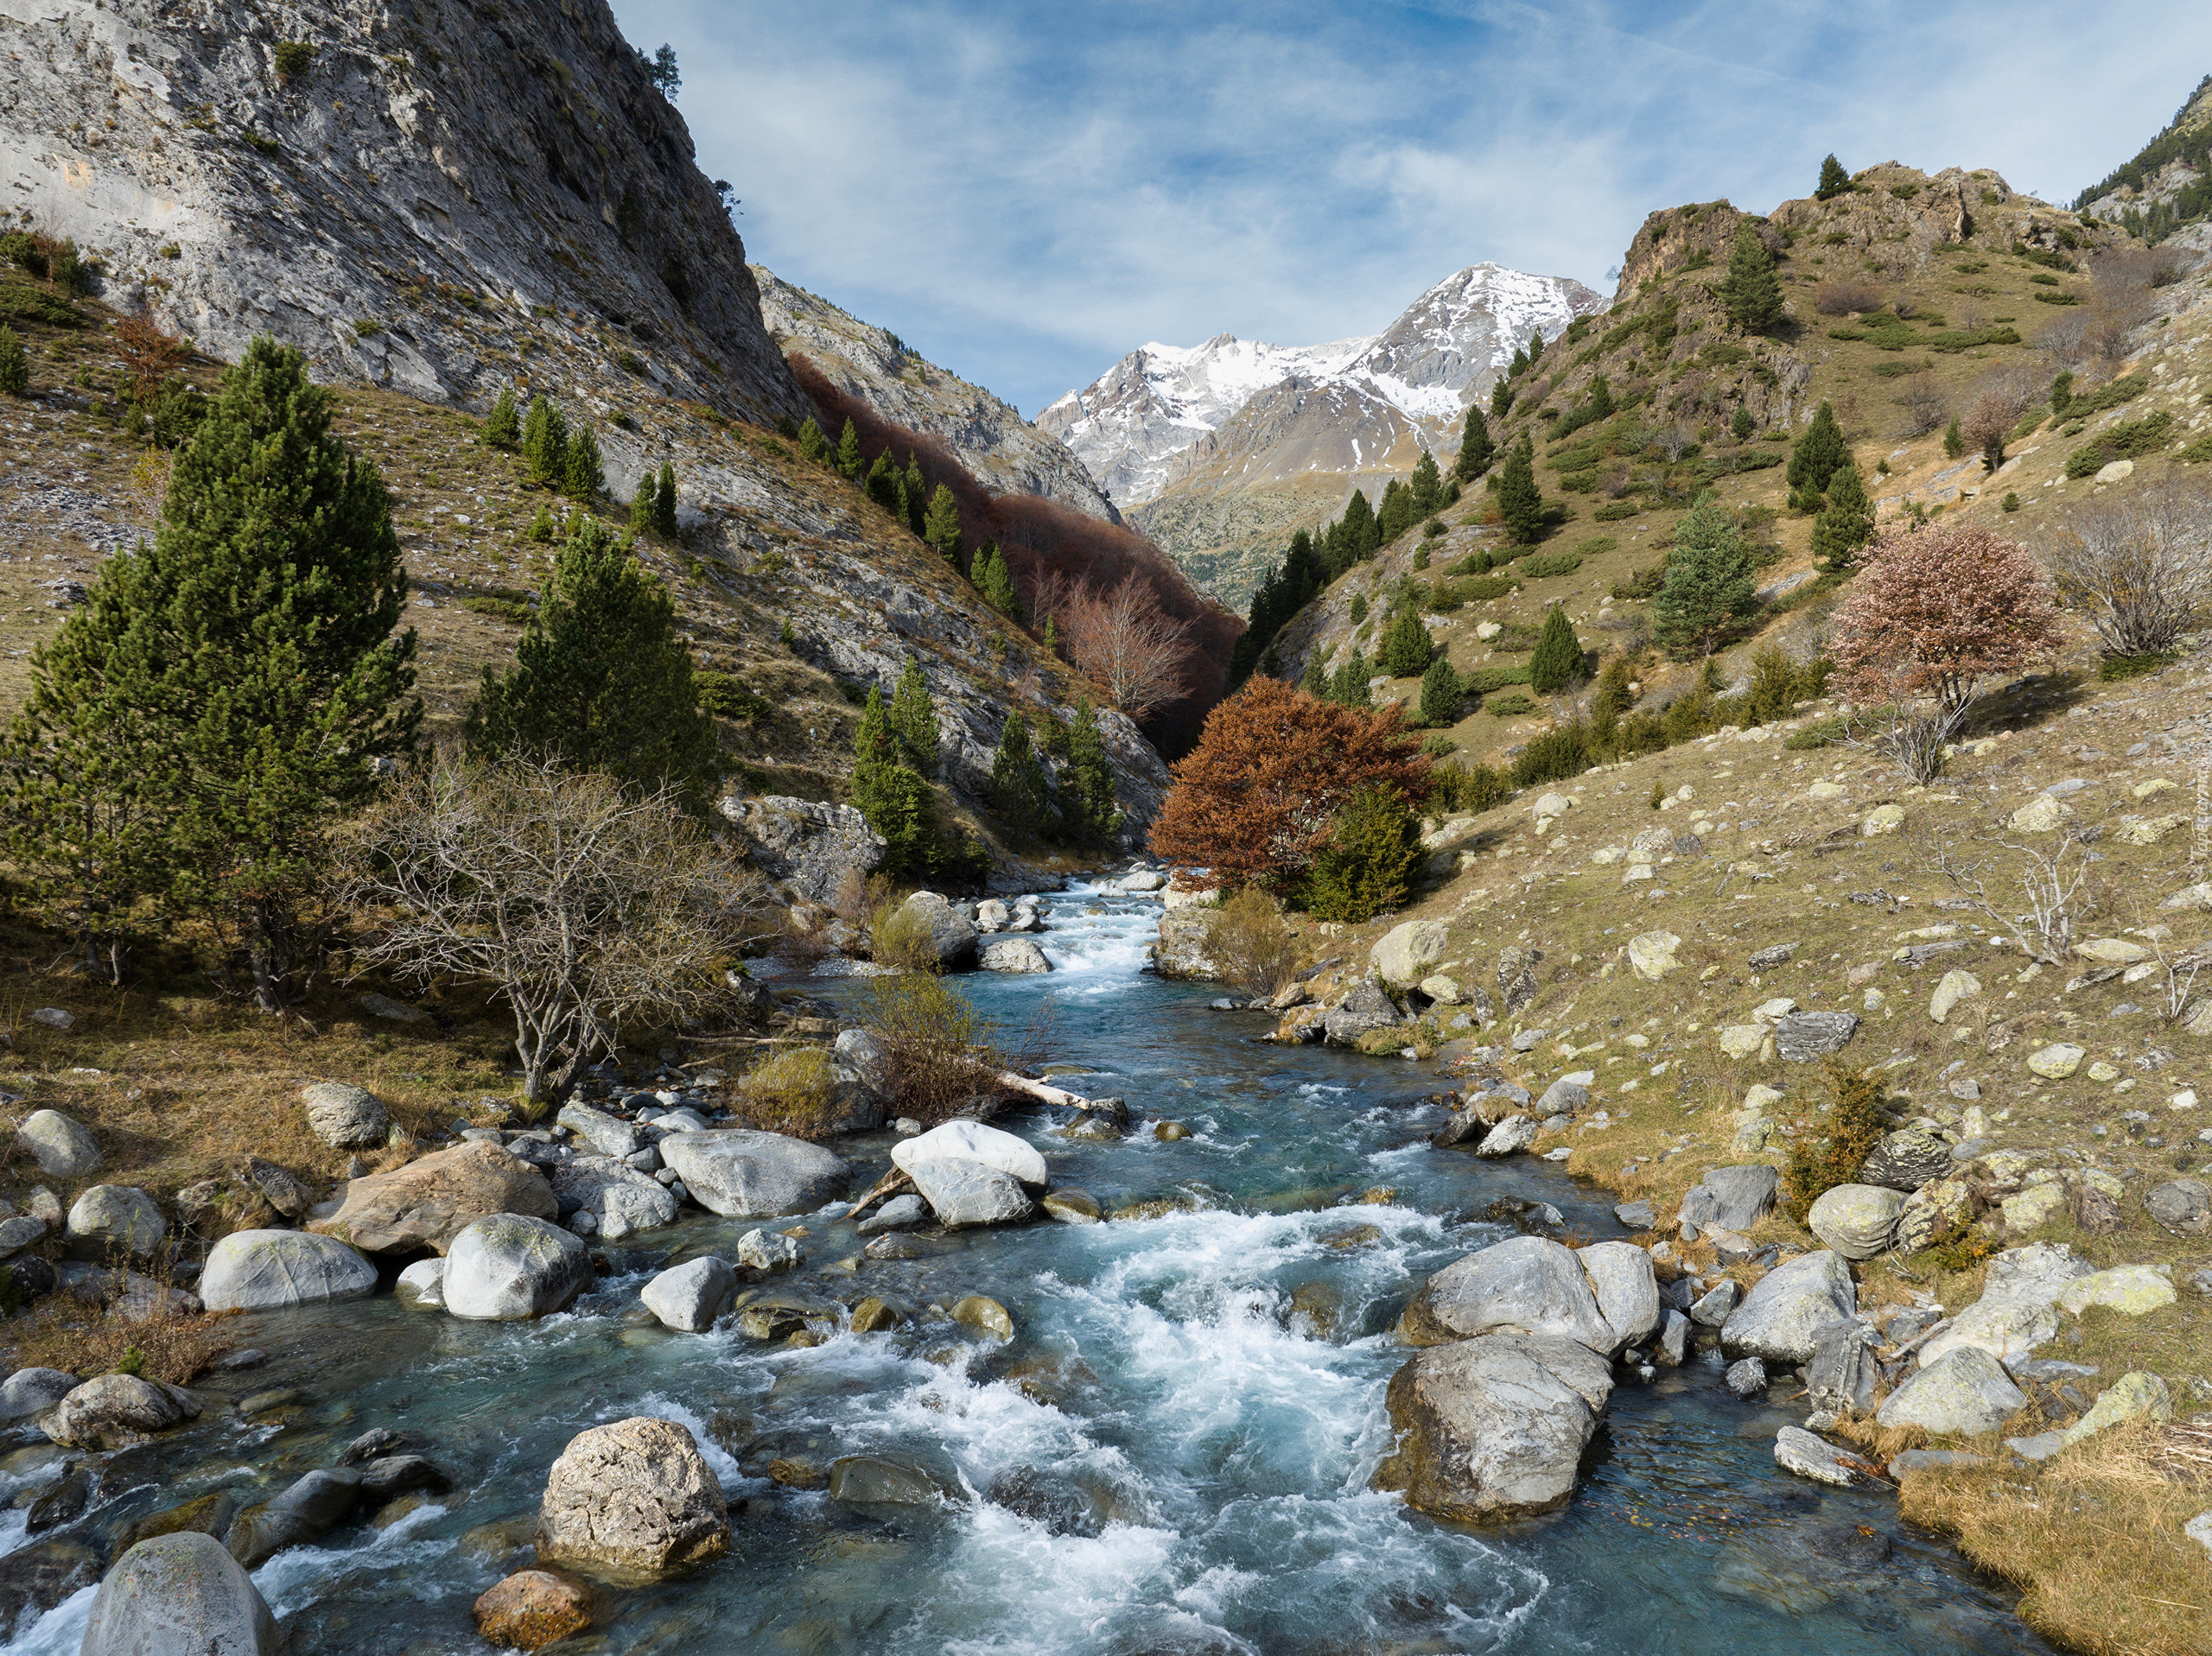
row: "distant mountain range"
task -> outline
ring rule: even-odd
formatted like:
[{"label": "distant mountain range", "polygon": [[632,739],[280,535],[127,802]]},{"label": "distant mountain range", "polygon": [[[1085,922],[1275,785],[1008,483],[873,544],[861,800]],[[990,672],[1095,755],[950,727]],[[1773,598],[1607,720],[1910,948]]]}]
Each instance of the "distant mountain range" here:
[{"label": "distant mountain range", "polygon": [[1239,605],[1293,526],[1332,516],[1356,486],[1373,491],[1388,477],[1410,470],[1424,446],[1442,455],[1456,448],[1464,414],[1535,331],[1553,339],[1577,317],[1603,310],[1606,300],[1573,278],[1534,276],[1488,263],[1468,267],[1427,290],[1379,335],[1292,348],[1220,335],[1189,349],[1150,343],[1122,358],[1091,385],[1063,397],[1037,416],[1036,426],[1065,443],[1126,515],[1230,603]]}]

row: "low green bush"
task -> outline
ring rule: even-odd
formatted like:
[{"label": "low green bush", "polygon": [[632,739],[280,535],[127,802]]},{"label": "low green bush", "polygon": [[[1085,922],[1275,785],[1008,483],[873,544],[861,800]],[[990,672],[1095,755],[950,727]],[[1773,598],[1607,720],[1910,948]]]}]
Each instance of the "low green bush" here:
[{"label": "low green bush", "polygon": [[1580,568],[1582,555],[1574,551],[1563,551],[1556,553],[1532,555],[1522,561],[1522,567],[1525,574],[1531,578],[1546,578],[1573,574]]},{"label": "low green bush", "polygon": [[2105,656],[2100,662],[2099,676],[2103,682],[2121,682],[2153,674],[2179,658],[2179,651],[2157,651],[2134,656]]},{"label": "low green bush", "polygon": [[1519,689],[1491,695],[1485,702],[1485,710],[1493,716],[1503,718],[1524,716],[1538,711],[1538,703]]},{"label": "low green bush", "polygon": [[753,720],[769,710],[769,702],[735,676],[715,670],[699,670],[693,675],[699,707],[711,715],[744,721]]},{"label": "low green bush", "polygon": [[2115,425],[2069,455],[2065,470],[2068,478],[2077,479],[2092,475],[2114,460],[2141,458],[2162,447],[2174,425],[2171,413],[2163,410],[2143,418]]},{"label": "low green bush", "polygon": [[1624,521],[1637,515],[1641,508],[1634,503],[1624,499],[1598,509],[1592,515],[1594,521],[1606,523]]},{"label": "low green bush", "polygon": [[1459,691],[1462,697],[1470,699],[1487,695],[1491,692],[1512,685],[1528,685],[1531,670],[1527,664],[1516,666],[1500,665],[1476,669],[1459,675]]}]

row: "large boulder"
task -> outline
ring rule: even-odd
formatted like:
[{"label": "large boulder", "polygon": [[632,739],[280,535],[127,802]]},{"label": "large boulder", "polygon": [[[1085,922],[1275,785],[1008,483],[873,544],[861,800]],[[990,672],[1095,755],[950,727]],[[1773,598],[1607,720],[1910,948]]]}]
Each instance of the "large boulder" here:
[{"label": "large boulder", "polygon": [[1408,1305],[1398,1327],[1401,1337],[1414,1345],[1432,1346],[1492,1333],[1510,1333],[1571,1342],[1610,1356],[1622,1343],[1602,1313],[1589,1277],[1574,1251],[1544,1237],[1516,1236],[1472,1253],[1430,1277]]},{"label": "large boulder", "polygon": [[881,866],[887,843],[870,828],[861,813],[852,806],[828,804],[785,796],[724,797],[717,808],[744,840],[746,856],[780,887],[787,900],[832,904],[849,888],[856,888]]},{"label": "large boulder", "polygon": [[1448,945],[1448,931],[1443,922],[1433,920],[1406,921],[1393,928],[1370,947],[1370,959],[1377,976],[1385,983],[1402,988],[1417,985],[1444,956]]},{"label": "large boulder", "polygon": [[348,1466],[309,1471],[268,1502],[249,1507],[238,1514],[225,1539],[232,1557],[248,1570],[256,1569],[284,1549],[315,1541],[351,1514],[360,1501],[364,1474]]},{"label": "large boulder", "polygon": [[1770,1271],[1756,1284],[1722,1325],[1722,1342],[1729,1350],[1792,1363],[1804,1363],[1813,1356],[1820,1332],[1832,1323],[1853,1318],[1857,1310],[1856,1289],[1847,1265],[1835,1253],[1824,1250],[1802,1255]]},{"label": "large boulder", "polygon": [[2065,1244],[2040,1244],[2004,1251],[1991,1260],[1985,1272],[1982,1297],[1960,1312],[1950,1326],[1921,1346],[1917,1360],[1924,1370],[1955,1350],[1976,1348],[1997,1361],[2027,1355],[2056,1336],[2060,1323],[2055,1303],[2069,1284],[2094,1272],[2093,1265]]},{"label": "large boulder", "polygon": [[720,1556],[727,1549],[729,1532],[726,1503],[719,1483],[688,1430],[678,1423],[647,1418],[632,1418],[586,1431],[571,1440],[550,1472],[535,1539],[538,1561],[632,1585],[662,1579]]},{"label": "large boulder", "polygon": [[117,1373],[100,1375],[75,1387],[38,1419],[40,1429],[51,1441],[66,1448],[119,1449],[138,1443],[198,1416],[199,1405],[182,1390],[132,1375]]},{"label": "large boulder", "polygon": [[315,1082],[303,1088],[302,1097],[308,1126],[321,1143],[336,1149],[360,1149],[381,1146],[389,1140],[391,1123],[386,1105],[365,1089],[347,1082]]},{"label": "large boulder", "polygon": [[1404,1021],[1404,1017],[1376,980],[1369,977],[1356,985],[1339,1004],[1325,1012],[1321,1022],[1328,1044],[1353,1047],[1370,1031],[1397,1025]]},{"label": "large boulder", "polygon": [[373,1293],[378,1279],[375,1266],[355,1250],[330,1236],[289,1230],[263,1229],[236,1232],[223,1238],[211,1249],[197,1286],[202,1302],[209,1311],[269,1310],[358,1298]]},{"label": "large boulder", "polygon": [[524,1320],[562,1310],[588,1285],[593,1272],[584,1245],[575,1235],[546,1220],[502,1213],[474,1221],[456,1236],[448,1253],[441,1290],[448,1311],[470,1320]]},{"label": "large boulder", "polygon": [[1007,938],[994,942],[982,949],[979,963],[982,970],[1014,974],[1036,974],[1050,973],[1053,969],[1048,958],[1038,944],[1028,938]]},{"label": "large boulder", "polygon": [[1026,1185],[1041,1191],[1049,1183],[1049,1172],[1042,1154],[1026,1140],[1012,1133],[970,1120],[954,1120],[896,1144],[890,1155],[894,1165],[911,1175],[919,1163],[932,1160],[957,1160],[976,1163],[1008,1175]]},{"label": "large boulder", "polygon": [[1171,907],[1162,914],[1152,952],[1153,967],[1159,976],[1175,980],[1214,980],[1221,976],[1221,968],[1209,953],[1216,911],[1210,909]]},{"label": "large boulder", "polygon": [[709,1329],[728,1305],[739,1282],[734,1268],[721,1259],[709,1254],[660,1272],[640,1292],[643,1304],[664,1326],[676,1331],[701,1332]]},{"label": "large boulder", "polygon": [[899,918],[913,931],[917,947],[931,965],[939,971],[964,969],[975,964],[978,936],[976,927],[944,896],[925,891],[914,892],[901,907]]},{"label": "large boulder", "polygon": [[576,1101],[563,1105],[556,1119],[559,1125],[568,1128],[599,1155],[618,1158],[629,1157],[643,1146],[644,1140],[636,1126],[612,1114]]},{"label": "large boulder", "polygon": [[1812,1063],[1840,1050],[1853,1037],[1860,1022],[1857,1015],[1845,1012],[1796,1012],[1783,1016],[1774,1029],[1777,1054],[1783,1062],[1797,1063]]},{"label": "large boulder", "polygon": [[1816,1410],[1865,1412],[1872,1404],[1881,1372],[1871,1352],[1878,1337],[1871,1325],[1854,1320],[1834,1323],[1818,1332],[1805,1383],[1809,1404]]},{"label": "large boulder", "polygon": [[574,1157],[552,1167],[550,1182],[563,1221],[571,1221],[578,1213],[589,1213],[596,1234],[610,1241],[675,1222],[678,1213],[678,1202],[663,1184],[608,1155]]},{"label": "large boulder", "polygon": [[79,1259],[102,1260],[121,1257],[143,1261],[157,1251],[168,1230],[159,1206],[143,1191],[130,1186],[93,1185],[82,1192],[69,1211],[67,1227],[69,1251]]},{"label": "large boulder", "polygon": [[1778,1171],[1770,1164],[1754,1164],[1707,1169],[1700,1184],[1687,1193],[1679,1209],[1680,1221],[1701,1227],[1713,1226],[1737,1232],[1747,1231],[1774,1206],[1778,1189]]},{"label": "large boulder", "polygon": [[59,1403],[81,1383],[74,1374],[50,1368],[30,1367],[16,1369],[0,1386],[0,1425],[41,1415]]},{"label": "large boulder", "polygon": [[1021,1182],[1010,1174],[977,1161],[944,1158],[932,1158],[915,1163],[907,1173],[942,1226],[955,1228],[1018,1222],[1032,1216],[1036,1206]]},{"label": "large boulder", "polygon": [[1862,1260],[1876,1257],[1891,1247],[1895,1225],[1905,1202],[1900,1191],[1878,1185],[1853,1183],[1834,1186],[1815,1201],[1808,1215],[1807,1227],[1829,1248],[1847,1259]]},{"label": "large boulder", "polygon": [[1656,1280],[1650,1256],[1644,1249],[1625,1241],[1609,1241],[1578,1248],[1574,1253],[1589,1280],[1601,1316],[1613,1331],[1616,1350],[1643,1341],[1657,1329],[1661,1310]]},{"label": "large boulder", "polygon": [[1910,1127],[1886,1134],[1877,1145],[1862,1166],[1859,1180],[1861,1184],[1884,1187],[1910,1194],[1929,1182],[1948,1177],[1955,1166],[1950,1146],[1930,1133]]},{"label": "large boulder", "polygon": [[550,1183],[536,1168],[494,1144],[473,1140],[419,1158],[397,1170],[349,1181],[337,1212],[310,1222],[309,1229],[335,1237],[364,1252],[408,1253],[429,1249],[443,1253],[465,1227],[489,1215],[506,1212],[548,1221],[558,1217],[559,1206]]},{"label": "large boulder", "polygon": [[1376,1488],[1403,1491],[1409,1505],[1447,1521],[1480,1521],[1544,1511],[1562,1504],[1572,1493],[1579,1460],[1594,1432],[1612,1385],[1609,1361],[1578,1342],[1499,1332],[1422,1351],[1402,1366],[1391,1380],[1386,1399],[1398,1446],[1374,1475]]},{"label": "large boulder", "polygon": [[42,1173],[51,1177],[73,1181],[92,1176],[103,1165],[102,1155],[90,1131],[73,1119],[52,1109],[40,1109],[29,1115],[16,1130],[16,1143],[31,1155]]},{"label": "large boulder", "polygon": [[181,1531],[141,1541],[122,1554],[103,1579],[91,1606],[80,1653],[85,1656],[273,1656],[283,1647],[273,1615],[244,1570],[215,1538],[194,1531]]},{"label": "large boulder", "polygon": [[658,1145],[664,1162],[683,1182],[694,1200],[714,1213],[729,1217],[760,1217],[808,1212],[835,1198],[849,1181],[850,1170],[843,1160],[821,1146],[781,1134],[744,1129],[723,1129],[671,1134]]},{"label": "large boulder", "polygon": [[1934,1435],[1971,1436],[1993,1431],[2029,1401],[1994,1357],[1977,1346],[1958,1347],[1910,1376],[1885,1401],[1875,1418],[1885,1429],[1916,1425]]}]

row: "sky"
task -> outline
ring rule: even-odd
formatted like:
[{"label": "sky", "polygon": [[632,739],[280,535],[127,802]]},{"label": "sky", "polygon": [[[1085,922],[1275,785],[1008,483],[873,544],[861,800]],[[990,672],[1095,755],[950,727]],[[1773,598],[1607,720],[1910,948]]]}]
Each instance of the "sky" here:
[{"label": "sky", "polygon": [[1144,342],[1192,345],[1219,333],[1295,346],[1379,332],[1427,286],[1479,261],[1580,279],[1610,295],[1619,260],[1647,212],[1723,197],[1752,212],[1810,192],[1821,160],[1995,168],[2014,188],[2065,202],[2147,143],[2212,67],[2212,7],[2172,0],[1947,0],[1626,4],[1595,0],[1369,0],[1362,4],[1097,0],[613,0],[618,22],[639,47],[674,46],[683,79],[677,99],[706,174],[733,184],[748,256],[1033,415]]}]

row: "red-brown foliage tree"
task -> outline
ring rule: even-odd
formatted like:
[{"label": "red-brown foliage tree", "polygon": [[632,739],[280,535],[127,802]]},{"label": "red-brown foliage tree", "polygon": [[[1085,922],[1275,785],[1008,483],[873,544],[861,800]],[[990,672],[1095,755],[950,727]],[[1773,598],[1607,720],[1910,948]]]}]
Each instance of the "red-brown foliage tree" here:
[{"label": "red-brown foliage tree", "polygon": [[1139,533],[1036,495],[990,493],[940,440],[889,421],[832,381],[804,353],[790,353],[794,375],[822,414],[821,426],[834,435],[850,418],[864,455],[871,459],[887,449],[902,459],[912,453],[931,488],[948,487],[960,509],[963,545],[970,554],[987,539],[998,542],[1030,624],[1039,630],[1049,613],[1064,634],[1069,623],[1063,611],[1080,594],[1109,595],[1133,581],[1150,599],[1165,621],[1180,625],[1176,692],[1139,716],[1154,743],[1170,753],[1187,749],[1207,711],[1220,699],[1234,643],[1245,624],[1202,592],[1162,549]]},{"label": "red-brown foliage tree", "polygon": [[1326,839],[1338,811],[1364,785],[1388,784],[1417,804],[1428,792],[1430,765],[1395,707],[1376,714],[1321,701],[1291,686],[1264,676],[1255,676],[1207,717],[1198,747],[1173,767],[1174,784],[1150,834],[1153,853],[1176,866],[1208,868],[1227,886],[1281,883],[1304,872]]}]

